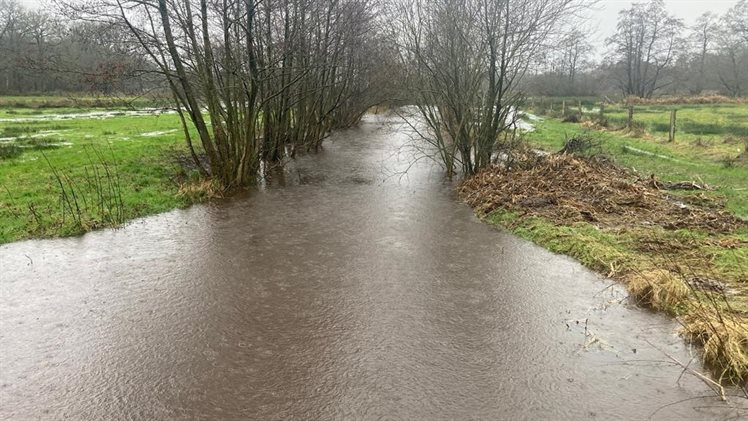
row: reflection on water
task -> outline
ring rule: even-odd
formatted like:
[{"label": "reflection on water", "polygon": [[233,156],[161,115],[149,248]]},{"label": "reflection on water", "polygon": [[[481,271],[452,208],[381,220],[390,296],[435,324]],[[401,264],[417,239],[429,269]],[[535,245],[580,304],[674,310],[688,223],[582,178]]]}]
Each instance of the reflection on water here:
[{"label": "reflection on water", "polygon": [[695,378],[677,379],[682,369],[669,364],[660,349],[687,361],[691,357],[670,320],[619,303],[626,294],[566,258],[557,256],[482,224],[457,200],[437,169],[422,161],[413,166],[404,129],[394,120],[370,116],[360,128],[335,134],[320,154],[301,158],[282,174],[275,174],[265,190],[215,205],[199,206],[137,221],[120,230],[95,232],[80,238],[23,242],[0,247],[0,418],[15,420],[46,419],[302,419],[647,419],[720,419],[741,413],[713,399],[695,399],[709,390]]}]

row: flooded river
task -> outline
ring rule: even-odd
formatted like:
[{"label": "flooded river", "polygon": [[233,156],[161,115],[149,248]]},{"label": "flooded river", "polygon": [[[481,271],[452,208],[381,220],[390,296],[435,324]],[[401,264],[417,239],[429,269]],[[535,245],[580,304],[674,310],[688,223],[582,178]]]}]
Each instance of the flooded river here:
[{"label": "flooded river", "polygon": [[21,242],[0,247],[0,420],[239,420],[317,420],[648,419],[699,420],[746,416],[739,400],[720,404],[700,381],[688,375],[677,381],[682,369],[670,363],[663,351],[685,362],[692,358],[686,345],[673,334],[675,326],[669,319],[626,305],[623,290],[571,261],[484,225],[454,197],[453,186],[443,182],[440,171],[424,161],[414,163],[405,146],[409,139],[395,118],[368,117],[361,127],[334,135],[320,154],[303,157],[262,191],[222,203],[190,208],[136,221],[123,229],[95,232],[79,238]]}]

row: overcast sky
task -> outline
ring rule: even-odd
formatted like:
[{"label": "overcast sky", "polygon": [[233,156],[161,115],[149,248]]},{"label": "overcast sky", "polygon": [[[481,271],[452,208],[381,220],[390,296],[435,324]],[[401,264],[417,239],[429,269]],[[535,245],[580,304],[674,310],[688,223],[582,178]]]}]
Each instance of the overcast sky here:
[{"label": "overcast sky", "polygon": [[[589,24],[593,29],[596,29],[598,36],[594,38],[594,43],[599,50],[603,50],[605,39],[615,32],[618,13],[621,10],[629,8],[634,2],[644,2],[646,1],[614,0],[602,0],[598,4],[589,14],[590,19]],[[679,18],[683,19],[686,25],[692,25],[699,16],[708,11],[721,15],[737,3],[739,0],[665,0],[666,6],[671,14]],[[598,51],[598,55],[602,55],[603,51]]]},{"label": "overcast sky", "polygon": [[[596,29],[595,44],[599,49],[603,48],[605,38],[609,37],[615,30],[618,12],[631,6],[635,2],[628,0],[601,0],[595,8],[589,12],[590,24],[592,29]],[[693,23],[697,17],[706,12],[711,11],[718,14],[722,14],[739,1],[737,0],[666,0],[665,2],[670,12],[676,16],[683,19],[687,25]],[[20,0],[23,4],[33,7],[39,7],[37,6],[45,0]],[[597,52],[602,55],[602,50]]]}]

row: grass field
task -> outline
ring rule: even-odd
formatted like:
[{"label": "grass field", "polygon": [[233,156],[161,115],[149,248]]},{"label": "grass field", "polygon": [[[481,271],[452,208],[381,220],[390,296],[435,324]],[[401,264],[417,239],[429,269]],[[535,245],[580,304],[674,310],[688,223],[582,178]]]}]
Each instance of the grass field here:
[{"label": "grass field", "polygon": [[[670,111],[677,110],[677,122],[676,143],[670,147],[674,150],[701,157],[706,153],[708,158],[715,160],[729,159],[743,151],[748,140],[748,104],[711,104],[705,105],[687,104],[685,105],[639,105],[634,107],[634,121],[636,126],[644,129],[656,138],[666,139],[669,128]],[[621,105],[606,107],[604,117],[613,126],[623,127],[627,120],[627,108]],[[692,148],[695,144],[699,148]]]},{"label": "grass field", "polygon": [[[40,103],[63,105],[62,101],[46,98],[29,98],[27,107],[0,107],[0,239],[0,243],[25,239],[77,234],[101,227],[118,225],[130,219],[185,206],[201,199],[199,191],[184,195],[184,183],[194,179],[193,174],[186,174],[179,163],[178,157],[186,155],[186,149],[178,115],[167,113],[135,115],[133,111],[118,108],[35,108]],[[0,102],[17,104],[21,99],[5,97]]]}]

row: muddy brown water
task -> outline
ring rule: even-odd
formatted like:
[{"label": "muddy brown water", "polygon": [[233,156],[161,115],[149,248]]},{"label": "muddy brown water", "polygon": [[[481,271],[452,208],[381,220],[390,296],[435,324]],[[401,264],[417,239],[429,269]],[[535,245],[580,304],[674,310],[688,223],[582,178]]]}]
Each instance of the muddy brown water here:
[{"label": "muddy brown water", "polygon": [[223,203],[190,208],[139,220],[122,229],[96,232],[77,238],[24,242],[0,246],[0,420],[173,420],[192,419],[320,420],[639,419],[723,419],[747,415],[740,399],[720,404],[701,381],[681,373],[662,352],[688,362],[692,352],[674,333],[674,322],[625,303],[625,292],[567,258],[556,255],[481,223],[442,180],[440,171],[424,161],[412,165],[406,176],[399,173],[412,164],[405,131],[395,118],[368,117],[360,128],[335,134],[320,154],[299,159],[282,177],[277,176],[264,191]]}]

